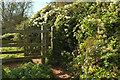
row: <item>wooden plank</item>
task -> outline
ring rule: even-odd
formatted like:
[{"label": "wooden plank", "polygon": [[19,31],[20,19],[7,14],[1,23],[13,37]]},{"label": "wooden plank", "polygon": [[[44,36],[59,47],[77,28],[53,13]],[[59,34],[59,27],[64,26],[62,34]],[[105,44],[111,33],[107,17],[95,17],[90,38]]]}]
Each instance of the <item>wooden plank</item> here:
[{"label": "wooden plank", "polygon": [[7,51],[5,52],[0,52],[3,54],[11,54],[20,53],[24,53],[24,51]]},{"label": "wooden plank", "polygon": [[45,48],[47,48],[47,44],[46,44],[48,42],[46,42],[47,40],[47,26],[45,24],[44,29],[46,32],[44,34],[44,45],[45,43],[46,45],[44,47],[43,45],[44,49],[44,53],[43,51],[44,54],[45,62],[46,65],[46,57],[47,49]]},{"label": "wooden plank", "polygon": [[[48,51],[49,47],[49,31],[47,31],[46,36],[47,40],[46,38],[46,45],[47,43],[46,47],[47,51],[46,49],[46,57],[48,57],[48,53],[49,49]],[[47,29],[49,28],[48,26]]]},{"label": "wooden plank", "polygon": [[[41,43],[45,44],[44,43],[44,33],[41,33]],[[43,48],[45,47],[41,46],[41,55],[44,56],[44,49]],[[42,58],[42,64],[45,64],[45,58]],[[44,26],[41,26],[41,30],[44,30]]]},{"label": "wooden plank", "polygon": [[53,26],[51,26],[51,50],[53,50]]},{"label": "wooden plank", "polygon": [[28,54],[28,56],[41,56],[41,53],[31,53],[33,54]]},{"label": "wooden plank", "polygon": [[16,47],[29,46],[45,46],[47,44],[39,43],[21,43],[17,44],[2,44],[2,47]]},{"label": "wooden plank", "polygon": [[2,44],[11,43],[23,43],[25,41],[21,40],[19,41],[7,40],[2,40]]},{"label": "wooden plank", "polygon": [[2,33],[42,33],[46,31],[41,30],[37,30],[33,29],[31,30],[2,30]]},{"label": "wooden plank", "polygon": [[[24,47],[24,56],[27,56],[28,54],[28,49],[27,51],[28,47],[26,44]],[[26,35],[24,32],[24,36],[25,42],[23,43],[28,43],[28,38],[29,40],[28,36],[28,32]],[[26,29],[25,25],[24,26]]]},{"label": "wooden plank", "polygon": [[3,63],[10,62],[23,61],[28,61],[32,59],[41,58],[43,57],[41,56],[27,56],[25,57],[14,58],[2,59],[1,58],[2,62]]}]

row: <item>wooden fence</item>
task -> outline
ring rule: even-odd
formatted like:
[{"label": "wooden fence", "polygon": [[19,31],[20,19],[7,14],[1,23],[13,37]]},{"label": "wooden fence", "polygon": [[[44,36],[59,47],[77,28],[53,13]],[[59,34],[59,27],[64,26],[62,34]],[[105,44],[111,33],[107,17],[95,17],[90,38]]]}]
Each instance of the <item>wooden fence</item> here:
[{"label": "wooden fence", "polygon": [[[49,49],[48,47],[50,43],[49,36],[50,32],[49,32],[51,29],[51,41],[54,41],[52,40],[53,38],[53,27],[49,28],[51,27],[45,26],[43,27],[42,25],[40,28],[36,29],[29,29],[25,28],[24,30],[2,30],[2,34],[11,33],[15,33],[20,35],[24,35],[23,36],[21,40],[2,40],[2,47],[22,47],[25,49],[22,51],[12,51],[2,52],[2,54],[13,54],[20,53],[24,53],[24,55],[25,57],[16,58],[2,59],[3,64],[4,62],[13,61],[20,61],[33,59],[38,58],[42,58],[42,62],[43,64],[45,63],[45,59],[47,56],[48,51]],[[53,42],[51,42],[51,47],[53,50]],[[32,54],[29,54],[30,53]]]}]

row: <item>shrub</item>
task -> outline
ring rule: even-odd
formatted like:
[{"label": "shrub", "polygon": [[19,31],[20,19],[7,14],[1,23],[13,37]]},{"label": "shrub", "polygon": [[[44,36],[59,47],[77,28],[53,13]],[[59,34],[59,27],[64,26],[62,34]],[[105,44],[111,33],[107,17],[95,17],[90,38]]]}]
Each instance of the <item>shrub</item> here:
[{"label": "shrub", "polygon": [[32,64],[34,63],[28,62],[30,63],[26,63],[22,66],[17,68],[3,68],[3,73],[2,74],[3,78],[2,76],[3,80],[7,78],[7,79],[11,80],[16,79],[23,80],[27,80],[28,78],[31,79],[36,79],[37,80],[42,79],[46,79],[53,78],[53,74],[52,70],[48,69],[50,68],[46,66],[41,64],[37,65]]},{"label": "shrub", "polygon": [[[63,51],[69,52],[74,54],[75,45],[76,46],[78,46],[77,52],[77,56],[73,56],[73,60],[74,72],[76,68],[76,70],[75,75],[81,78],[117,78],[119,75],[119,71],[120,67],[119,63],[120,53],[119,55],[120,49],[119,51],[120,45],[119,39],[120,23],[120,14],[119,6],[120,8],[119,2],[114,3],[108,2],[101,2],[81,3],[77,2],[79,3],[75,3],[56,8],[52,6],[48,6],[41,10],[30,20],[31,26],[31,28],[39,28],[42,26],[54,26],[54,50],[53,54],[51,58],[52,59],[56,58],[56,59],[60,58],[60,59],[65,57],[60,56]],[[67,57],[66,58],[68,61]]]},{"label": "shrub", "polygon": [[[79,43],[78,55],[75,59],[74,57],[74,65],[77,65],[79,68],[77,68],[76,72],[77,72],[80,78],[118,78],[119,74],[120,65],[118,65],[119,63],[119,57],[120,59],[119,50],[120,46],[119,42],[120,38],[117,36],[119,35],[118,33],[120,29],[120,26],[117,24],[120,24],[119,16],[120,16],[118,13],[118,9],[119,3],[96,3],[98,4],[94,4],[89,8],[93,7],[91,8],[97,9],[97,11],[91,14],[86,16],[82,21],[80,18],[80,23],[75,27],[77,27],[81,30],[77,30],[75,33],[76,39],[77,39]],[[77,70],[79,69],[79,73]],[[89,14],[89,9],[88,12]]]}]

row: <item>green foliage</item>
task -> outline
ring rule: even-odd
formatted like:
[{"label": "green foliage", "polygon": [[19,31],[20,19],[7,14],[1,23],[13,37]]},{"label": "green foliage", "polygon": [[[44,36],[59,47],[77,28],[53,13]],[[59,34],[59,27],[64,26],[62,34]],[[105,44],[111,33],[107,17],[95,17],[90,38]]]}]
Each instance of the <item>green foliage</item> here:
[{"label": "green foliage", "polygon": [[22,66],[17,68],[3,68],[2,70],[3,72],[2,77],[3,79],[1,80],[5,80],[6,78],[10,80],[17,79],[22,80],[33,79],[37,80],[42,79],[46,79],[44,80],[51,78],[53,78],[53,74],[52,70],[49,69],[49,67],[45,67],[47,66],[41,64],[37,65],[32,64],[34,63],[28,62],[30,63],[26,63]]},{"label": "green foliage", "polygon": [[[64,7],[56,8],[52,6],[48,6],[39,11],[30,21],[30,27],[33,28],[39,28],[42,26],[54,26],[54,51],[52,57],[50,58],[54,60],[57,59],[65,58],[67,61],[72,56],[73,58],[72,66],[74,71],[75,76],[82,78],[118,78],[119,74],[120,67],[119,63],[120,53],[119,47],[120,49],[120,33],[119,35],[120,29],[120,14],[119,6],[120,8],[119,2],[114,3],[110,2],[101,2],[81,3],[77,2],[69,5],[65,5]],[[79,46],[77,50],[75,50],[75,46]],[[74,55],[70,55],[66,52],[73,53],[73,54]],[[74,56],[75,53],[76,56]]]},{"label": "green foliage", "polygon": [[7,58],[13,58],[20,57],[24,57],[24,53],[19,53],[21,54],[0,54],[0,59]]},{"label": "green foliage", "polygon": [[15,34],[16,33],[9,34],[11,33],[6,33],[8,34],[4,34],[2,37],[2,40],[12,40],[14,38]]},{"label": "green foliage", "polygon": [[[80,18],[80,23],[75,27],[77,27],[81,30],[77,30],[74,35],[78,41],[79,43],[79,47],[78,52],[79,50],[79,55],[75,58],[74,59],[74,64],[77,64],[75,65],[80,66],[79,70],[80,70],[79,74],[78,74],[80,78],[118,78],[119,74],[120,65],[118,65],[119,63],[120,54],[119,56],[120,41],[119,43],[120,38],[117,36],[119,35],[118,32],[120,31],[120,27],[119,25],[120,23],[118,11],[119,3],[97,3],[93,4],[90,8],[91,10],[91,7],[93,8],[97,8],[97,9],[92,11],[96,11],[95,12],[89,15],[87,15],[81,20]],[[75,28],[74,32],[76,30]],[[88,12],[89,14],[89,9]]]},{"label": "green foliage", "polygon": [[1,51],[5,52],[6,51],[22,51],[23,49],[23,47],[2,47]]}]

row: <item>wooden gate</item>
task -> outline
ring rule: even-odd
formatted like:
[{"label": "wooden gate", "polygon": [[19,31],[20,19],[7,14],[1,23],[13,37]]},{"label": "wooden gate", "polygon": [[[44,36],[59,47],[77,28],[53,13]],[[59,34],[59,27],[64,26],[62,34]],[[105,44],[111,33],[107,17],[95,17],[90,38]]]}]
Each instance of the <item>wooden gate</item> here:
[{"label": "wooden gate", "polygon": [[[11,33],[13,33],[24,36],[21,38],[23,39],[17,40],[2,40],[2,47],[22,47],[25,49],[22,51],[15,51],[9,52],[11,51],[7,52],[9,51],[5,52],[2,52],[2,54],[13,54],[20,53],[24,53],[24,55],[25,57],[16,58],[2,59],[2,62],[14,61],[14,60],[17,61],[29,60],[37,58],[42,58],[42,62],[44,65],[45,61],[45,57],[47,57],[47,55],[49,48],[48,50],[49,40],[50,42],[49,37],[49,33],[50,29],[49,29],[50,27],[46,26],[43,27],[42,25],[40,28],[33,29],[31,28],[26,28],[24,24],[24,30],[2,30],[2,34]],[[53,34],[53,31],[51,27],[51,33],[52,34]],[[52,45],[50,46],[53,46],[53,43],[51,42]],[[52,36],[53,36],[53,35],[50,35]],[[52,38],[54,37],[50,37]],[[52,42],[52,39],[51,40]]]}]

